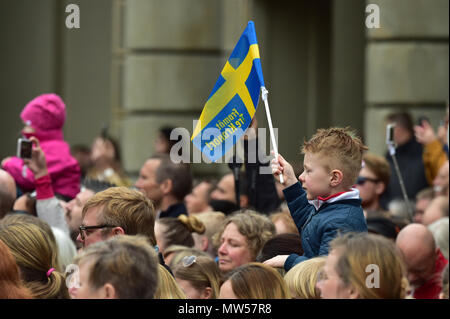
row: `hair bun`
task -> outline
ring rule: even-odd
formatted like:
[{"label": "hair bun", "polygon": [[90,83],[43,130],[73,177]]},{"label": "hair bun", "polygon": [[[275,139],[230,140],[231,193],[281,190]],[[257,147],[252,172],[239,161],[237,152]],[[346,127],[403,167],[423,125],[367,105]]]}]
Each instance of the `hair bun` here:
[{"label": "hair bun", "polygon": [[199,234],[203,234],[206,230],[205,226],[202,221],[201,221],[197,218],[194,216],[187,216],[183,214],[179,216],[178,215],[178,219],[188,228],[190,232],[194,232]]}]

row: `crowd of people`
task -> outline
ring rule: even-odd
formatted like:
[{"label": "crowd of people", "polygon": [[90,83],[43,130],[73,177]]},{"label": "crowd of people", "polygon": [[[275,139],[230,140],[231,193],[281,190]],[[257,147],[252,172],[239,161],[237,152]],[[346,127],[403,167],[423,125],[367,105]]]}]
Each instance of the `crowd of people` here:
[{"label": "crowd of people", "polygon": [[[321,128],[302,145],[303,170],[297,173],[281,154],[276,158],[260,156],[255,164],[245,160],[239,172],[233,171],[215,180],[193,176],[189,164],[172,162],[168,153],[176,141],[170,141],[171,127],[161,128],[154,146],[155,151],[143,164],[134,184],[122,167],[118,144],[105,129],[94,139],[91,147],[76,145],[71,148],[64,139],[63,128],[66,118],[66,105],[57,94],[42,94],[25,105],[20,117],[24,125],[22,135],[33,143],[31,158],[8,157],[2,160],[0,172],[0,298],[35,299],[86,299],[142,299],[330,299],[448,299],[449,213],[448,107],[446,117],[436,133],[428,119],[422,119],[416,126],[408,113],[389,114],[385,124],[395,123],[394,133],[395,153],[373,154],[351,128]],[[258,148],[258,137],[250,134],[245,141],[245,151]],[[273,174],[259,174],[261,167],[270,167]]]}]

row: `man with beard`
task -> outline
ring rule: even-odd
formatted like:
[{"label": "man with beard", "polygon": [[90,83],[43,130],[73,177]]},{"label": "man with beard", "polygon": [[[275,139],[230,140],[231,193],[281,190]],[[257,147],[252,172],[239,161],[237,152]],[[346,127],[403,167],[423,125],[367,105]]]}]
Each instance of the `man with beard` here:
[{"label": "man with beard", "polygon": [[448,262],[436,246],[432,233],[428,230],[426,226],[419,224],[410,224],[402,229],[397,236],[396,245],[402,252],[407,270],[407,278],[413,290],[411,295],[416,299],[438,299],[442,289],[441,274]]}]

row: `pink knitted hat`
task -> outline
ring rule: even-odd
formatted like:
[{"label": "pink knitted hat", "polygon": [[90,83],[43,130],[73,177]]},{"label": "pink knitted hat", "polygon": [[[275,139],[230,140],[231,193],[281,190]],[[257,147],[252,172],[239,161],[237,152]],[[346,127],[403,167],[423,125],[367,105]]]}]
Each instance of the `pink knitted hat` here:
[{"label": "pink knitted hat", "polygon": [[21,113],[20,116],[23,121],[38,131],[45,131],[49,130],[62,129],[66,116],[65,104],[59,96],[55,94],[44,94],[35,98],[27,104]]}]

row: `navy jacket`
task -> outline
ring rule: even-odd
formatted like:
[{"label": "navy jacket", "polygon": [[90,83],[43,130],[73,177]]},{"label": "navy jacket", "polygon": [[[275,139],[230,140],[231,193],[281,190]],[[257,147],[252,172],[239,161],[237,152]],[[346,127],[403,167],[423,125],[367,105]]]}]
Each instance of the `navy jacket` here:
[{"label": "navy jacket", "polygon": [[[361,205],[361,200],[359,197],[354,199],[340,199],[336,196],[335,201],[330,202],[326,201],[322,202],[318,210],[307,200],[306,193],[299,182],[283,190],[289,208],[294,221],[301,235],[304,254],[300,256],[296,254],[291,254],[286,261],[284,265],[285,270],[287,271],[297,264],[311,258],[324,255],[328,255],[329,246],[329,242],[339,234],[352,231],[357,232],[367,232],[367,226]],[[340,197],[346,197],[341,195]]]},{"label": "navy jacket", "polygon": [[159,218],[172,217],[176,218],[180,215],[183,214],[188,215],[188,213],[185,205],[183,203],[172,204],[166,211],[161,211],[158,217]]}]

